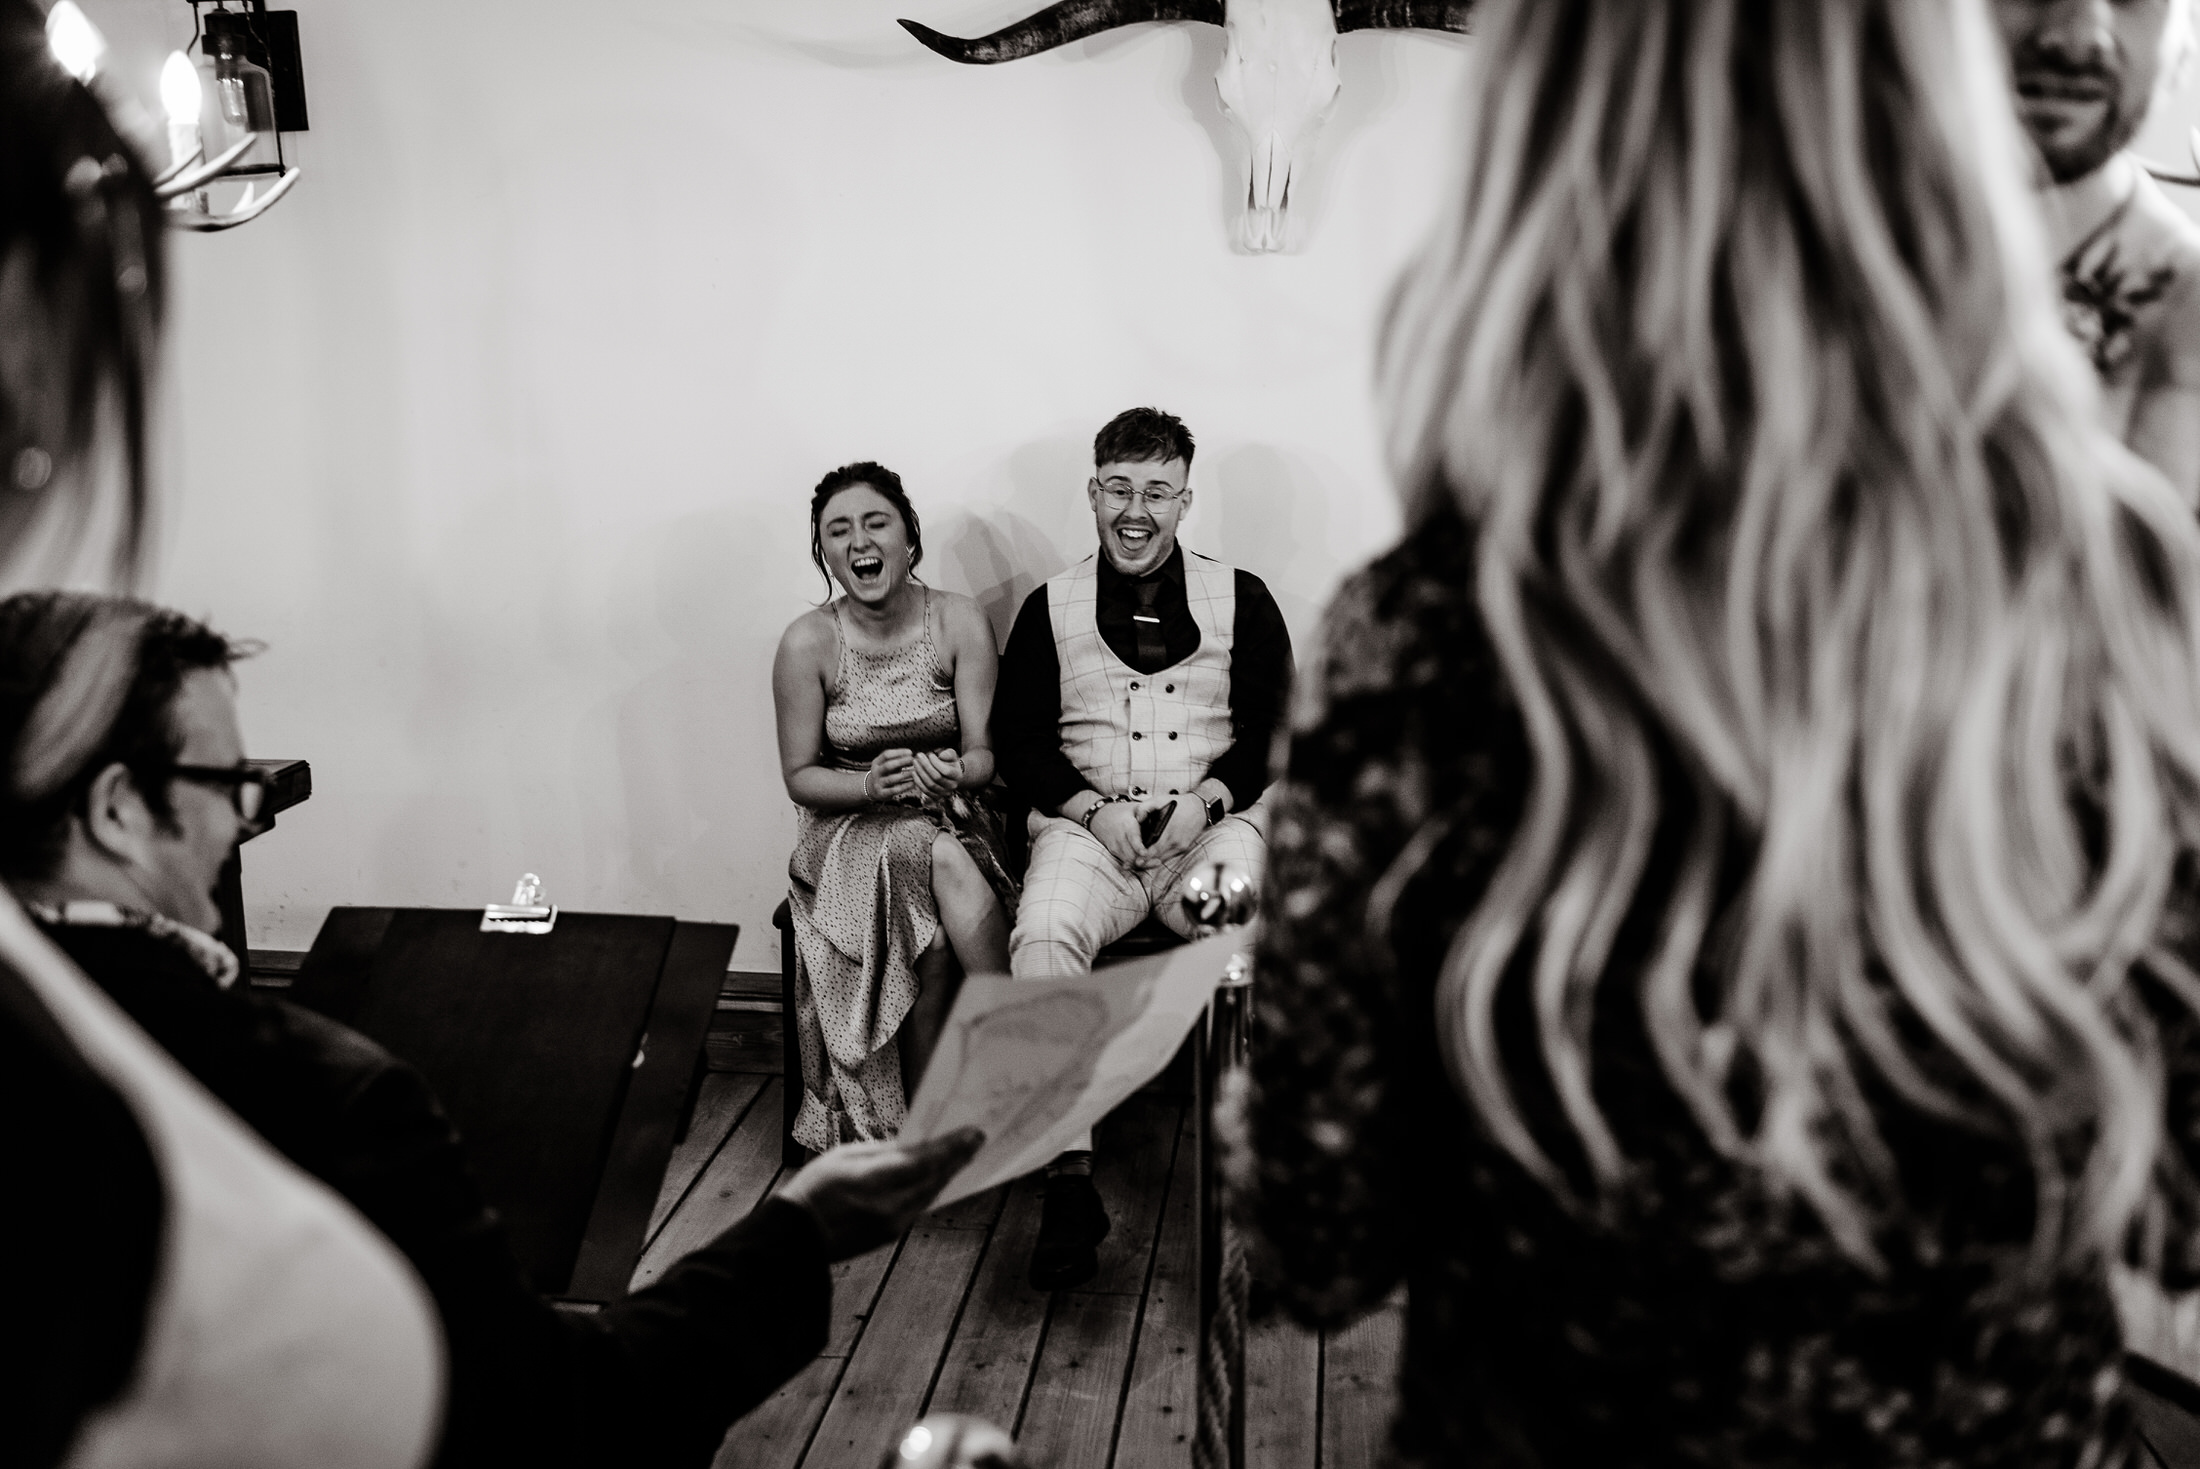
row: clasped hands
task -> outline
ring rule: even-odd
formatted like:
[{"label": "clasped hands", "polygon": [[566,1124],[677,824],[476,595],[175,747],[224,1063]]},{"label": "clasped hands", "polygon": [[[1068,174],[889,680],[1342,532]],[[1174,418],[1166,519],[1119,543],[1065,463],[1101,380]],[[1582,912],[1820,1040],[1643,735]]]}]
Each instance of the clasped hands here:
[{"label": "clasped hands", "polygon": [[899,748],[886,750],[875,757],[865,777],[865,794],[876,801],[894,801],[912,797],[933,801],[943,801],[962,786],[963,764],[959,751],[952,749],[917,751]]},{"label": "clasped hands", "polygon": [[[1126,870],[1141,871],[1164,864],[1188,851],[1206,827],[1205,807],[1195,794],[1185,793],[1107,802],[1094,812],[1087,829]],[[1173,803],[1176,807],[1151,847],[1145,843],[1140,826],[1150,813]]]}]

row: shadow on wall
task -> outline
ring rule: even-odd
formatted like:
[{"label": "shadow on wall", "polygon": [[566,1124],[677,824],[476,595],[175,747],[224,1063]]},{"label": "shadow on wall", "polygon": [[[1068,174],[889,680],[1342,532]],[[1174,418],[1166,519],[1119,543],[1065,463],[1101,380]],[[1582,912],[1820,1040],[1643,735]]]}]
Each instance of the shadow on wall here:
[{"label": "shadow on wall", "polygon": [[[754,851],[782,848],[792,825],[777,776],[769,678],[788,582],[728,569],[734,547],[770,544],[785,532],[765,511],[731,508],[679,517],[624,540],[574,528],[554,495],[528,500],[528,514],[512,514],[513,496],[498,496],[450,528],[436,561],[398,606],[422,608],[420,645],[410,665],[415,688],[387,760],[415,751],[413,768],[382,772],[388,808],[375,814],[367,891],[466,905],[500,899],[520,870],[540,871],[559,901],[617,911],[668,912],[713,920],[770,908],[771,865],[756,865]],[[487,852],[490,872],[475,871],[468,855]]]},{"label": "shadow on wall", "polygon": [[958,517],[951,530],[946,553],[992,625],[996,646],[1004,646],[1016,614],[1032,589],[1069,563],[1038,525],[1012,511],[1002,510],[983,519],[965,514]]},{"label": "shadow on wall", "polygon": [[1083,486],[1091,473],[1089,439],[1062,433],[1029,443],[1012,452],[999,478],[999,508],[983,515],[959,514],[944,528],[937,544],[950,580],[975,598],[991,623],[997,645],[1004,645],[1017,612],[1032,589],[1093,549],[1093,529]]},{"label": "shadow on wall", "polygon": [[[777,577],[731,574],[728,563],[736,548],[772,545],[783,533],[782,517],[731,507],[684,516],[659,528],[643,557],[651,563],[655,622],[672,646],[617,695],[610,716],[624,798],[618,832],[633,879],[647,892],[677,895],[678,913],[748,912],[775,902],[777,870],[766,865],[773,893],[742,891],[757,881],[742,865],[751,848],[777,849],[792,842],[792,819],[779,779],[769,678],[786,591]],[[755,935],[743,958],[759,953],[766,935]],[[764,834],[775,819],[787,829]]]},{"label": "shadow on wall", "polygon": [[[1323,558],[1329,507],[1338,497],[1358,492],[1335,465],[1271,446],[1247,446],[1195,464],[1193,505],[1182,535],[1189,547],[1260,576],[1274,595],[1301,656],[1316,633],[1322,605],[1316,594],[1333,574]],[[1028,444],[1010,456],[1000,507],[982,514],[958,513],[933,534],[939,584],[966,591],[979,602],[993,628],[997,645],[1004,645],[1018,610],[1033,589],[1094,549],[1094,530],[1084,486],[1090,474],[1089,447],[1082,438],[1063,435]]]},{"label": "shadow on wall", "polygon": [[[568,893],[578,886],[560,833],[577,809],[574,786],[556,761],[569,733],[543,673],[586,633],[566,605],[539,592],[570,575],[571,525],[559,501],[530,496],[531,486],[514,481],[479,495],[440,530],[408,586],[378,586],[388,606],[411,614],[398,627],[412,634],[403,651],[402,703],[361,725],[387,724],[388,736],[373,752],[378,767],[371,778],[336,766],[329,771],[331,788],[380,789],[382,805],[363,847],[372,854],[365,886],[369,892],[410,894],[410,901],[493,902],[529,862],[556,873]],[[491,874],[476,872],[468,856],[488,845],[499,847]]]},{"label": "shadow on wall", "polygon": [[1256,444],[1231,450],[1210,469],[1195,471],[1195,507],[1183,539],[1194,548],[1261,577],[1273,595],[1289,629],[1296,658],[1303,665],[1316,633],[1322,605],[1309,591],[1326,579],[1322,550],[1328,506],[1335,496],[1352,492],[1332,466],[1318,464],[1298,454]]}]

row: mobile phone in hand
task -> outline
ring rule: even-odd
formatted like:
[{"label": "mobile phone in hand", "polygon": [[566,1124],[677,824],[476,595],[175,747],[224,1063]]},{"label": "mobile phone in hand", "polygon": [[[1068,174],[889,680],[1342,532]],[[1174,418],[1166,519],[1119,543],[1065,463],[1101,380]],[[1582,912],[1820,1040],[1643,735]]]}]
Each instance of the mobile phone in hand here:
[{"label": "mobile phone in hand", "polygon": [[1157,842],[1173,816],[1178,802],[1173,801],[1166,806],[1156,808],[1141,819],[1140,828],[1143,844],[1149,848]]}]

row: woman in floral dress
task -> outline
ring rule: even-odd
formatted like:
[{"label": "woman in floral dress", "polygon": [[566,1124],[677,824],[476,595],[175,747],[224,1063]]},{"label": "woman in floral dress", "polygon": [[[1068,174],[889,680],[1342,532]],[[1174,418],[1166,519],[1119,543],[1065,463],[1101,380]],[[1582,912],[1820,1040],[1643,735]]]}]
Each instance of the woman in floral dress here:
[{"label": "woman in floral dress", "polygon": [[994,776],[987,731],[998,660],[988,622],[971,598],[933,589],[914,578],[922,556],[921,525],[897,474],[865,461],[829,473],[812,494],[812,560],[844,594],[795,620],[780,643],[773,678],[783,776],[800,815],[798,839],[789,867],[804,1094],[794,1136],[810,1149],[894,1135],[944,1021],[960,972],[1007,972],[1008,909],[1016,889],[1004,866],[999,821],[978,795]]}]

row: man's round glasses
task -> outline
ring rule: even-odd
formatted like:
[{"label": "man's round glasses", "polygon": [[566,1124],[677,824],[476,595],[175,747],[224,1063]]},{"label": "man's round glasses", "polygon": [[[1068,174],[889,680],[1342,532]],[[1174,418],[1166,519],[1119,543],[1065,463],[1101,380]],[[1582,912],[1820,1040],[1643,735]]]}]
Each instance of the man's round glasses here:
[{"label": "man's round glasses", "polygon": [[1127,506],[1135,495],[1150,509],[1159,509],[1177,504],[1184,491],[1175,489],[1139,488],[1127,480],[1118,478],[1105,481],[1091,481],[1103,498],[1112,506],[1119,508]]},{"label": "man's round glasses", "polygon": [[208,785],[228,787],[235,812],[245,822],[255,821],[266,805],[266,779],[262,772],[250,766],[218,767],[176,764],[166,768],[170,777]]}]

